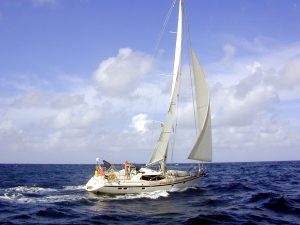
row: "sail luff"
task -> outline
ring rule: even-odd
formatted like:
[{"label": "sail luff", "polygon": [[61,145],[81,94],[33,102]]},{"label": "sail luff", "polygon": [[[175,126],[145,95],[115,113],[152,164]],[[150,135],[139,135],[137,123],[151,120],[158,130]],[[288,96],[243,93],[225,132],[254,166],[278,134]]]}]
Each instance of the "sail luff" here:
[{"label": "sail luff", "polygon": [[179,2],[179,5],[178,19],[177,30],[177,34],[176,39],[175,52],[173,70],[173,77],[171,93],[171,98],[170,98],[171,100],[174,93],[175,85],[175,84],[178,74],[180,70],[180,65],[182,46],[182,9],[181,0]]},{"label": "sail luff", "polygon": [[205,79],[205,76],[202,70],[196,55],[194,51],[191,49],[192,62],[193,68],[194,77],[195,89],[197,116],[197,124],[200,132],[199,133],[195,144],[188,158],[201,161],[212,161],[212,143],[211,126],[210,103],[208,87],[207,83]]},{"label": "sail luff", "polygon": [[168,147],[169,140],[172,132],[172,127],[175,116],[176,107],[177,103],[179,88],[180,66],[181,55],[182,43],[182,11],[181,0],[179,2],[178,23],[177,28],[176,43],[174,60],[173,73],[172,87],[171,92],[169,109],[167,115],[165,122],[164,122],[160,136],[155,146],[151,157],[149,161],[145,166],[148,166],[166,159]]}]

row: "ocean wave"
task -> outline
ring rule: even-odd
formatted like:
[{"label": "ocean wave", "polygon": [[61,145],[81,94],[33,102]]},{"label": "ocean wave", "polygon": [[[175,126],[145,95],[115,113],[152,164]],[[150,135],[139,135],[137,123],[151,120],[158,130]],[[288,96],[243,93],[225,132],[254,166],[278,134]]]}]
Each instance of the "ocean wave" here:
[{"label": "ocean wave", "polygon": [[169,195],[168,191],[155,191],[151,192],[148,192],[142,193],[135,195],[131,196],[127,196],[129,200],[130,199],[144,198],[153,199],[157,199],[162,197],[165,198],[169,196]]},{"label": "ocean wave", "polygon": [[276,194],[272,192],[262,192],[254,194],[251,197],[250,202],[257,202],[259,201],[268,199],[276,196]]},{"label": "ocean wave", "polygon": [[13,192],[30,193],[43,193],[57,191],[57,189],[50,188],[46,188],[33,186],[16,186],[18,187],[13,187],[5,189],[4,190],[4,191]]},{"label": "ocean wave", "polygon": [[0,199],[5,200],[16,200],[20,199],[24,197],[21,193],[4,193],[4,195],[2,196],[0,196]]},{"label": "ocean wave", "polygon": [[64,217],[74,217],[70,215],[69,214],[60,210],[52,208],[45,208],[47,209],[38,210],[40,211],[36,212],[36,216],[43,217],[59,218]]},{"label": "ocean wave", "polygon": [[86,186],[82,185],[79,185],[75,186],[63,186],[63,189],[66,190],[84,190],[84,187]]},{"label": "ocean wave", "polygon": [[[104,194],[97,195],[83,190],[85,183],[90,176],[90,172],[93,166],[77,165],[72,166],[72,173],[69,173],[70,165],[38,165],[22,166],[24,182],[14,178],[14,168],[10,165],[0,165],[0,176],[2,183],[0,189],[0,223],[15,224],[46,224],[50,223],[61,224],[97,224],[101,223],[114,224],[203,224],[299,224],[300,218],[300,190],[296,181],[300,180],[299,174],[300,162],[274,163],[278,165],[277,169],[269,173],[269,163],[229,164],[211,164],[210,176],[204,178],[198,183],[199,187],[195,187],[180,189],[173,189],[169,191],[158,191],[135,194],[114,195]],[[47,175],[42,178],[33,176],[34,171],[47,170]],[[281,176],[290,175],[290,182],[281,182]],[[7,168],[7,172],[3,169]]]},{"label": "ocean wave", "polygon": [[56,195],[48,196],[44,199],[48,202],[52,202],[53,203],[63,201],[77,201],[83,198],[83,196],[75,194],[65,194],[61,195]]},{"label": "ocean wave", "polygon": [[47,188],[32,186],[19,186],[3,189],[0,191],[3,193],[0,197],[1,200],[15,201],[19,203],[47,203],[45,202],[53,203],[61,201],[73,201],[82,198],[82,196],[74,194],[69,194],[65,191],[76,190],[83,190],[84,186],[83,185],[80,185],[76,186],[63,186],[63,189],[59,189]]},{"label": "ocean wave", "polygon": [[191,187],[177,188],[173,188],[168,191],[171,192],[180,192],[195,191],[199,191],[200,189],[201,188],[197,186],[193,186]]},{"label": "ocean wave", "polygon": [[119,200],[124,200],[143,199],[154,199],[165,198],[169,196],[169,195],[168,191],[163,190],[159,190],[157,191],[149,192],[145,192],[137,194],[133,194],[115,195],[104,195],[106,194],[100,195],[95,195],[93,194],[94,197],[90,197],[90,198],[95,199],[108,201]]},{"label": "ocean wave", "polygon": [[280,197],[274,197],[270,198],[268,202],[264,204],[265,207],[272,210],[277,211],[282,211],[288,213],[296,214],[300,214],[300,208],[296,207],[293,203],[294,202],[286,197],[282,196]]},{"label": "ocean wave", "polygon": [[19,203],[54,203],[58,202],[67,201],[71,202],[73,201],[77,201],[83,198],[82,196],[74,194],[71,195],[65,194],[45,196],[35,196],[29,195],[26,193],[17,193],[7,192],[9,193],[4,193],[4,195],[0,196],[0,199],[6,201],[11,201]]},{"label": "ocean wave", "polygon": [[12,218],[16,219],[25,220],[33,218],[29,215],[25,214],[19,214],[21,215],[17,215]]},{"label": "ocean wave", "polygon": [[218,222],[222,221],[222,223],[226,223],[230,224],[232,223],[236,223],[239,221],[236,221],[235,217],[233,214],[231,215],[227,213],[222,213],[216,212],[213,214],[201,214],[195,217],[189,219],[184,222],[184,224],[221,224]]}]

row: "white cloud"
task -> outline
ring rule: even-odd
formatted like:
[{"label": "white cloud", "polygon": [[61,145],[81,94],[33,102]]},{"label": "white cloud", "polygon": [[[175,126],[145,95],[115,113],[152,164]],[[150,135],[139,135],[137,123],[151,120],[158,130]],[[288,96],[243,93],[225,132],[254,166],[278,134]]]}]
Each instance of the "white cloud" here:
[{"label": "white cloud", "polygon": [[17,133],[20,133],[21,135],[22,131],[22,130],[17,129],[15,126],[14,124],[13,126],[13,122],[9,120],[7,121],[3,120],[5,121],[1,121],[0,126],[0,128],[1,136],[2,138],[5,133],[9,134],[9,133],[17,131]]},{"label": "white cloud", "polygon": [[[69,83],[67,89],[55,92],[50,88],[46,90],[28,82],[25,87],[21,86],[17,97],[1,97],[2,109],[0,115],[0,145],[12,152],[26,157],[26,153],[42,153],[56,162],[55,154],[61,153],[66,155],[72,151],[72,157],[78,153],[77,162],[88,162],[99,154],[109,160],[117,162],[125,158],[138,162],[145,162],[149,156],[161,129],[159,122],[165,119],[168,107],[171,79],[164,77],[146,77],[152,68],[152,60],[147,54],[129,49],[120,49],[118,55],[102,61],[93,76],[97,88],[86,82],[66,76],[57,82]],[[234,49],[227,48],[229,56],[235,59],[230,61],[230,67],[224,67],[224,60],[213,64],[213,68],[208,65],[203,65],[210,83],[213,120],[213,130],[214,156],[217,161],[253,160],[268,159],[267,155],[273,151],[277,158],[280,154],[280,149],[291,149],[289,155],[293,155],[298,145],[300,122],[298,116],[288,117],[280,113],[279,109],[286,100],[299,102],[299,63],[300,45],[295,44],[291,46],[276,48],[258,56],[236,57],[235,52],[239,51],[237,44],[233,43]],[[180,98],[176,139],[170,146],[175,142],[174,155],[174,161],[183,161],[183,156],[187,155],[195,138],[193,111],[193,106],[186,94],[182,94]],[[182,84],[181,91],[190,92],[190,82],[188,78]],[[184,66],[184,74],[189,73]],[[65,82],[66,78],[71,82]]]},{"label": "white cloud", "polygon": [[235,86],[231,86],[224,88],[219,87],[217,93],[214,93],[212,98],[213,106],[213,111],[217,114],[215,120],[215,126],[242,126],[246,125],[251,124],[259,113],[270,110],[271,105],[279,101],[278,96],[274,88],[274,87],[261,84],[252,87],[248,84],[251,88],[244,90],[244,94],[241,90],[240,83]]},{"label": "white cloud", "polygon": [[48,100],[47,102],[48,97],[47,94],[37,91],[30,91],[32,92],[28,92],[23,95],[15,100],[12,104],[16,106],[26,106],[28,107],[33,106],[44,105],[48,104]]},{"label": "white cloud", "polygon": [[167,109],[167,105],[169,100],[169,93],[164,93],[163,90],[163,83],[157,83],[143,82],[145,83],[141,83],[131,95],[131,98],[129,99],[128,106],[130,109],[136,112],[145,112],[154,114],[156,113],[160,113]]},{"label": "white cloud", "polygon": [[51,105],[55,108],[68,108],[74,106],[79,105],[84,103],[84,96],[82,95],[70,94],[72,95],[66,94],[65,95],[55,96],[56,97],[52,100]]},{"label": "white cloud", "polygon": [[18,128],[11,120],[5,120],[2,118],[1,117],[0,124],[0,147],[1,145],[0,152],[2,148],[2,152],[3,151],[8,148],[9,149],[15,150],[15,149],[19,148],[19,144],[22,142],[23,130]]},{"label": "white cloud", "polygon": [[94,78],[98,85],[101,92],[107,95],[115,96],[122,95],[127,95],[136,89],[137,85],[145,75],[149,73],[152,67],[153,62],[150,56],[140,52],[136,52],[128,48],[123,48],[119,50],[117,57],[112,57],[102,61],[98,68],[94,74]]},{"label": "white cloud", "polygon": [[252,40],[241,37],[232,36],[228,36],[227,39],[229,39],[231,43],[235,43],[233,44],[242,51],[246,51],[249,53],[253,53],[266,54],[275,46],[279,44],[274,40],[270,38],[262,36],[258,36],[253,38]]},{"label": "white cloud", "polygon": [[130,127],[134,129],[134,131],[139,132],[137,133],[144,134],[147,130],[148,132],[148,127],[147,127],[151,121],[152,120],[149,120],[147,115],[142,113],[133,116],[132,121]]},{"label": "white cloud", "polygon": [[261,71],[262,66],[259,62],[255,61],[250,65],[246,66],[246,67],[250,72],[252,74],[257,73],[260,69]]},{"label": "white cloud", "polygon": [[[219,161],[223,158],[227,161],[236,161],[274,160],[278,159],[287,160],[292,159],[291,155],[296,154],[299,145],[296,140],[299,139],[299,131],[300,123],[299,119],[290,117],[298,113],[279,114],[283,112],[280,108],[284,106],[286,100],[298,102],[300,95],[294,91],[299,88],[300,71],[299,62],[300,47],[299,43],[284,47],[276,47],[265,54],[258,56],[252,56],[236,58],[230,69],[226,69],[224,74],[211,72],[214,82],[211,89],[211,95],[213,118],[213,131],[215,155],[215,159]],[[236,81],[225,79],[232,74]],[[292,119],[296,123],[292,125],[288,122]],[[283,153],[283,149],[287,150],[288,154]],[[232,155],[227,158],[226,155]]]},{"label": "white cloud", "polygon": [[278,88],[285,89],[292,89],[298,86],[300,86],[300,57],[295,59],[294,59],[286,65],[285,66],[278,77],[276,81],[276,84]]},{"label": "white cloud", "polygon": [[85,105],[77,107],[61,110],[59,110],[57,114],[54,116],[47,119],[47,123],[50,127],[55,128],[83,128],[91,126],[94,123],[101,118],[101,111],[96,108],[90,108]]}]

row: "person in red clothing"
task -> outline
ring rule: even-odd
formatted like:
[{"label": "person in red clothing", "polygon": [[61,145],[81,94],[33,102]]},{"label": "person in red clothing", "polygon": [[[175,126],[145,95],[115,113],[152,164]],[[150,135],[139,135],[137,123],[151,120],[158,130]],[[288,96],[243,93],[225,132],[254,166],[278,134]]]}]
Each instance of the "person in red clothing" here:
[{"label": "person in red clothing", "polygon": [[101,166],[100,167],[100,163],[97,167],[98,172],[100,176],[105,176],[105,172]]}]

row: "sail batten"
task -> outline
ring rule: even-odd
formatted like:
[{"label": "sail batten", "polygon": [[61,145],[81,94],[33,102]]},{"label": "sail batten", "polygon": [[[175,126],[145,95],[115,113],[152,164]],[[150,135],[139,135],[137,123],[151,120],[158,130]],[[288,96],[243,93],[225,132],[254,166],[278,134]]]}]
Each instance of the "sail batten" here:
[{"label": "sail batten", "polygon": [[208,87],[207,83],[205,79],[205,76],[201,68],[200,64],[194,51],[191,49],[192,62],[194,78],[195,88],[196,103],[197,115],[197,123],[199,131],[196,141],[190,154],[188,158],[189,159],[197,160],[202,161],[212,161],[212,143],[211,124],[210,103]]}]

